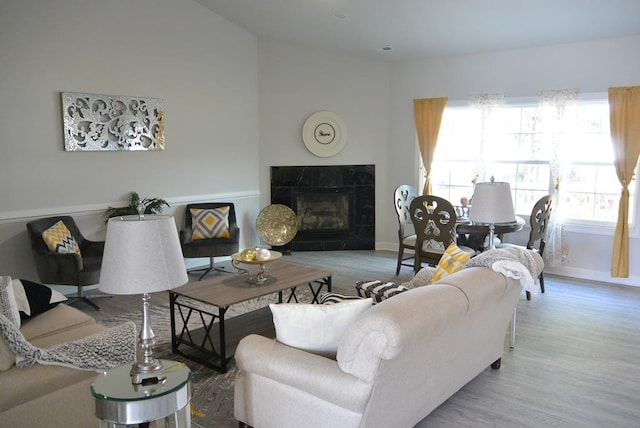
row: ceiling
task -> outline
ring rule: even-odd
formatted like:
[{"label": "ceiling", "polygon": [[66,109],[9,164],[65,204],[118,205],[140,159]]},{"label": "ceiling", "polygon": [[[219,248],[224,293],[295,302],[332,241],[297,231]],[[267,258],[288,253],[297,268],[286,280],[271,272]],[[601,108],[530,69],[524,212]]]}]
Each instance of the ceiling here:
[{"label": "ceiling", "polygon": [[640,0],[349,0],[195,0],[199,3],[259,37],[298,45],[303,47],[327,50],[379,60],[401,61],[561,44],[634,35],[640,35]]}]

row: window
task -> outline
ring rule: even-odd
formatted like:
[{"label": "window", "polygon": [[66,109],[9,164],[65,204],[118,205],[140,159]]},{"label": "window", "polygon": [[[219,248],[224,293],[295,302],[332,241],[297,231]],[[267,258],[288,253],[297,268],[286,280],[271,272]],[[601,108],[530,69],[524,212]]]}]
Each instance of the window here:
[{"label": "window", "polygon": [[[479,111],[470,107],[449,107],[444,113],[438,145],[436,149],[432,171],[433,193],[458,204],[462,197],[472,198],[474,177],[478,182],[489,181],[492,176],[497,180],[511,183],[516,214],[528,216],[535,202],[544,195],[554,192],[556,177],[560,176],[562,218],[568,219],[605,222],[616,222],[620,187],[613,164],[613,151],[609,133],[609,107],[605,98],[598,101],[579,101],[577,105],[568,108],[561,123],[553,119],[545,109],[534,104],[507,104],[495,109],[482,121]],[[631,195],[630,208],[633,211],[635,185],[628,187]]]}]

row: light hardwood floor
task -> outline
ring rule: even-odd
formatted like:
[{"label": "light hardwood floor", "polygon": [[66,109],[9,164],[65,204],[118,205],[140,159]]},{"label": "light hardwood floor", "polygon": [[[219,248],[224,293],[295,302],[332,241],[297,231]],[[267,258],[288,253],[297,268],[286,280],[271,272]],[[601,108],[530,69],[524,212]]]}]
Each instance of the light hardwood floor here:
[{"label": "light hardwood floor", "polygon": [[[482,427],[640,427],[640,287],[628,287],[571,280],[546,276],[546,293],[534,295],[528,302],[523,293],[518,306],[517,338],[515,348],[509,349],[506,338],[501,370],[494,371],[488,368],[418,424],[418,428]],[[400,276],[395,276],[395,253],[379,251],[337,251],[333,252],[297,252],[282,260],[332,270],[336,290],[351,290],[355,281],[362,279],[377,279],[404,282],[412,277],[412,269],[403,266]],[[100,319],[106,319],[115,313],[132,311],[139,307],[139,300],[124,299],[119,296],[112,299],[101,299],[102,312],[92,312]],[[167,293],[153,297],[153,303],[160,303]]]}]

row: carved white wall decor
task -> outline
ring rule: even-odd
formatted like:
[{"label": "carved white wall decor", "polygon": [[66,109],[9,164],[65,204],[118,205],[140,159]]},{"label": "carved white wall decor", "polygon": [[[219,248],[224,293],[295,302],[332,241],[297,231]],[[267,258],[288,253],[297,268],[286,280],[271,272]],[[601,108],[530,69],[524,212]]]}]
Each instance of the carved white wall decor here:
[{"label": "carved white wall decor", "polygon": [[163,99],[62,92],[62,100],[65,146],[65,151],[105,151],[164,150],[165,145],[163,111]]}]

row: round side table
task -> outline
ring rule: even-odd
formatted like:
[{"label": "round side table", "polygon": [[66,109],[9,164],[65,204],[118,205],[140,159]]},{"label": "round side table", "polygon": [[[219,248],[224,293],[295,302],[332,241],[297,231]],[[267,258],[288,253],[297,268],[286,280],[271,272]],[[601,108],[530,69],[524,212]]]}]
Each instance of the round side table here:
[{"label": "round side table", "polygon": [[164,427],[187,428],[191,427],[190,401],[191,397],[190,383],[191,371],[184,363],[161,359],[167,379],[162,384],[138,386],[132,384],[130,375],[131,365],[127,364],[107,371],[97,376],[91,384],[91,392],[95,400],[95,415],[99,419],[101,428],[108,428],[125,427],[137,424],[143,426],[152,421],[163,421],[165,425],[157,425]]}]

